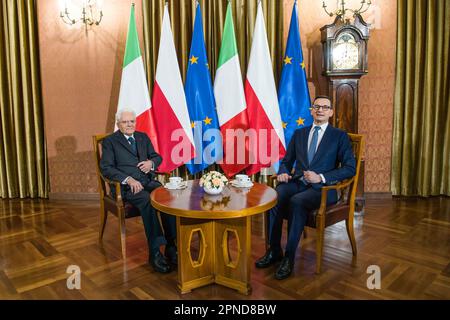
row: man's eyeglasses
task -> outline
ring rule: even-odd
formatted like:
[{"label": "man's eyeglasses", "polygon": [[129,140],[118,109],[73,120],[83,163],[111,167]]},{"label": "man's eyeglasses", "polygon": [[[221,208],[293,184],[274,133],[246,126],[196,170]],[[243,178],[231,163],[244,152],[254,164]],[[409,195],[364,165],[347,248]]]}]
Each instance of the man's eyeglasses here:
[{"label": "man's eyeglasses", "polygon": [[327,105],[312,105],[312,108],[317,111],[318,110],[321,108],[323,109],[321,110],[327,111],[332,109],[332,107]]},{"label": "man's eyeglasses", "polygon": [[134,120],[127,120],[123,121],[120,121],[121,124],[129,124],[127,123],[133,124],[137,121]]}]

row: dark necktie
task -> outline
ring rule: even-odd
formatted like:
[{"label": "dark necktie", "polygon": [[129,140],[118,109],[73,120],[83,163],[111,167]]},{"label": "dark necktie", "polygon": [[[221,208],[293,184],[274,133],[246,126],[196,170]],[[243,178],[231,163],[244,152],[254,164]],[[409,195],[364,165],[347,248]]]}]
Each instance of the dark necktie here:
[{"label": "dark necktie", "polygon": [[132,149],[135,155],[137,153],[136,144],[136,142],[134,138],[133,137],[129,137],[128,140]]},{"label": "dark necktie", "polygon": [[318,139],[318,135],[320,128],[321,130],[320,126],[315,126],[314,129],[313,135],[311,141],[308,151],[308,160],[310,165],[314,157],[316,150]]}]

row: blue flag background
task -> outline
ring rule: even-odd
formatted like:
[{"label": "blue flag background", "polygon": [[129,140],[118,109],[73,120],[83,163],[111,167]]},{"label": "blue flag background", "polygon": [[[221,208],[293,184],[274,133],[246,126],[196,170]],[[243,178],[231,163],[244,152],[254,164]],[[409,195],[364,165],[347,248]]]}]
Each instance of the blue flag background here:
[{"label": "blue flag background", "polygon": [[[220,136],[216,135],[203,141],[203,134],[210,129],[215,129],[219,130],[219,124],[216,109],[212,83],[209,68],[206,51],[200,5],[197,5],[190,53],[185,86],[185,91],[188,109],[189,114],[193,131],[196,153],[196,157],[186,164],[186,166],[192,175],[207,168],[208,166],[222,158],[222,141]],[[212,152],[206,152],[206,159],[203,151],[208,147],[208,150],[214,149]]]},{"label": "blue flag background", "polygon": [[286,143],[287,148],[295,130],[311,125],[313,121],[310,111],[311,104],[308,86],[306,76],[305,64],[303,58],[298,22],[297,9],[297,4],[295,1],[292,13],[287,43],[284,59],[284,63],[279,86],[279,100],[280,112],[283,125]]}]

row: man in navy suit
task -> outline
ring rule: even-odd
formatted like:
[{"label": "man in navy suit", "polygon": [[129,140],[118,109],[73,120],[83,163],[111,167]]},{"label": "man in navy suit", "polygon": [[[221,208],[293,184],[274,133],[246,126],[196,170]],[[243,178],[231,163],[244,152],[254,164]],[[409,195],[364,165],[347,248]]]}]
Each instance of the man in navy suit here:
[{"label": "man in navy suit", "polygon": [[[102,146],[102,157],[100,163],[101,172],[107,179],[122,182],[122,196],[124,200],[129,202],[139,209],[142,218],[150,252],[149,261],[155,271],[163,273],[171,272],[171,267],[169,263],[177,264],[177,252],[175,244],[176,230],[175,217],[161,213],[161,221],[163,225],[165,236],[164,236],[155,210],[151,205],[149,196],[152,191],[161,185],[155,178],[155,171],[162,161],[161,157],[154,149],[150,139],[145,133],[135,131],[136,127],[136,115],[132,109],[122,109],[116,115],[116,122],[119,129],[104,139]],[[165,258],[160,251],[160,245],[165,245]]]},{"label": "man in navy suit", "polygon": [[[275,278],[279,280],[287,278],[292,273],[296,252],[309,212],[319,208],[321,199],[321,187],[325,185],[332,185],[355,175],[356,162],[347,133],[330,125],[327,120],[334,114],[330,99],[325,96],[317,96],[314,101],[311,111],[314,121],[313,125],[296,130],[289,144],[286,154],[281,163],[277,177],[278,185],[276,189],[278,196],[278,203],[269,213],[269,248],[264,256],[255,262],[256,268],[265,268],[282,260],[275,273]],[[288,236],[284,258],[281,246],[281,240],[283,217],[288,219]],[[337,194],[335,190],[328,191],[327,206],[337,202]],[[291,173],[295,162],[295,173]]]}]

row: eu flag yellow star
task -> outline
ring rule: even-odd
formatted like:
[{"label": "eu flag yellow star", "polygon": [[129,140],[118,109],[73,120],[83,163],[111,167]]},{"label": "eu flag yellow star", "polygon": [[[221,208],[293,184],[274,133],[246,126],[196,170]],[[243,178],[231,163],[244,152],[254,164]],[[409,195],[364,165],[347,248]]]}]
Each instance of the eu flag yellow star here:
[{"label": "eu flag yellow star", "polygon": [[195,122],[193,121],[191,121],[191,128],[194,129],[195,127]]},{"label": "eu flag yellow star", "polygon": [[212,118],[208,118],[208,116],[205,116],[207,117],[203,120],[205,124],[206,125],[211,124]]},{"label": "eu flag yellow star", "polygon": [[293,57],[286,56],[284,60],[285,65],[288,64],[292,64],[292,61]]},{"label": "eu flag yellow star", "polygon": [[304,122],[306,120],[300,117],[296,120],[298,126],[304,125]]},{"label": "eu flag yellow star", "polygon": [[191,65],[193,64],[197,64],[198,63],[198,59],[199,57],[192,56],[190,59]]},{"label": "eu flag yellow star", "polygon": [[287,125],[287,123],[282,121],[282,125],[283,129],[286,129]]},{"label": "eu flag yellow star", "polygon": [[303,60],[300,65],[302,68],[303,69],[305,69],[305,63]]}]

